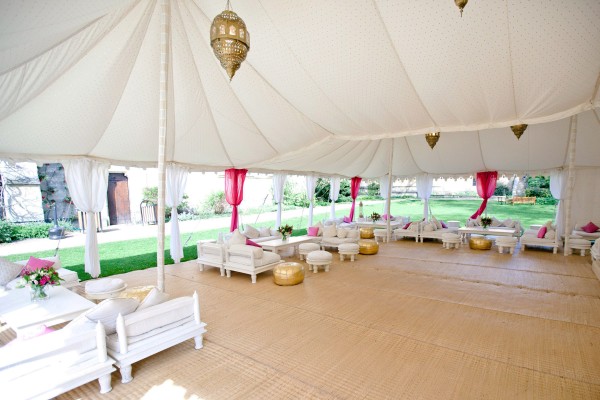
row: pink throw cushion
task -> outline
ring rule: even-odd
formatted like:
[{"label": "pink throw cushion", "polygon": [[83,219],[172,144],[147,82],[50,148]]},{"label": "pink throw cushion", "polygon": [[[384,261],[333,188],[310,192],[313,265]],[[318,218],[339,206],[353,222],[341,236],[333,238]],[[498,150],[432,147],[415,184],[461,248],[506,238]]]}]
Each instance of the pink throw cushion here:
[{"label": "pink throw cushion", "polygon": [[405,230],[409,228],[412,223],[413,222],[408,222],[408,223],[404,225],[402,229],[406,229]]},{"label": "pink throw cushion", "polygon": [[392,215],[384,214],[382,217],[382,218],[384,221],[388,219],[389,218],[390,220],[394,218]]},{"label": "pink throw cushion", "polygon": [[442,228],[448,228],[447,224],[443,221],[440,221]]},{"label": "pink throw cushion", "polygon": [[262,248],[262,246],[255,242],[249,239],[246,239],[246,245],[249,245],[257,247]]},{"label": "pink throw cushion", "polygon": [[544,226],[538,231],[537,237],[540,238],[544,238],[544,237],[547,232],[547,228],[548,227]]},{"label": "pink throw cushion", "polygon": [[345,216],[344,218],[343,216],[343,222],[346,223],[350,223],[353,221],[350,218]]},{"label": "pink throw cushion", "polygon": [[588,233],[592,233],[596,232],[600,228],[590,221],[588,224],[582,227],[582,230]]},{"label": "pink throw cushion", "polygon": [[30,270],[35,270],[40,269],[44,267],[50,267],[55,263],[52,261],[40,259],[34,257],[30,257],[27,263],[26,267]]},{"label": "pink throw cushion", "polygon": [[308,236],[314,236],[314,237],[318,236],[319,227],[315,226],[313,227],[309,227],[308,230]]}]

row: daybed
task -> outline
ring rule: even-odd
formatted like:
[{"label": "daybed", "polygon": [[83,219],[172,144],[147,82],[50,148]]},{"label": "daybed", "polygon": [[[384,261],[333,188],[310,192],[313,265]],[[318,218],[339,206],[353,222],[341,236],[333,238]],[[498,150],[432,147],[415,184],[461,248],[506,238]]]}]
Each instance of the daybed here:
[{"label": "daybed", "polygon": [[322,231],[321,248],[323,249],[327,247],[337,248],[340,244],[347,243],[357,243],[360,237],[360,233],[358,229],[348,229],[336,226],[336,225],[323,226]]},{"label": "daybed", "polygon": [[49,399],[92,381],[98,379],[100,387],[100,393],[107,393],[112,389],[110,375],[115,369],[112,365],[114,361],[107,356],[105,329],[100,322],[76,330],[64,329],[47,333],[28,339],[16,339],[0,349],[0,386],[5,399]]},{"label": "daybed", "polygon": [[442,241],[442,235],[448,233],[457,233],[458,228],[451,228],[446,225],[443,221],[439,221],[434,217],[432,217],[430,222],[427,222],[423,224],[420,230],[419,237],[422,244],[425,238],[438,240]]},{"label": "daybed", "polygon": [[[4,289],[9,290],[14,289],[19,284],[20,278],[20,274],[24,266],[26,266],[29,260],[21,260],[13,263],[4,259],[0,259],[0,268],[2,269],[0,272],[0,287],[4,287]],[[68,289],[72,289],[79,284],[79,279],[76,272],[62,267],[59,256],[40,258],[43,260],[53,261],[52,267],[57,271],[59,276],[63,279],[60,283],[62,286]]]},{"label": "daybed", "polygon": [[266,251],[259,247],[243,244],[232,244],[225,251],[225,261],[223,266],[226,272],[227,277],[231,277],[231,271],[234,271],[251,275],[252,283],[256,283],[257,275],[259,273],[273,269],[281,260],[281,255],[272,252]]},{"label": "daybed", "polygon": [[520,241],[521,241],[522,250],[525,251],[527,246],[546,247],[552,247],[554,255],[558,253],[559,241],[556,235],[555,227],[550,221],[539,229],[530,227],[530,229],[526,230],[521,237]]},{"label": "daybed", "polygon": [[419,240],[419,236],[421,229],[422,222],[409,222],[405,224],[402,228],[395,229],[393,232],[396,240],[403,237],[409,237],[414,238],[417,243]]},{"label": "daybed", "polygon": [[592,269],[598,279],[600,280],[600,240],[597,240],[590,250],[592,262]]}]

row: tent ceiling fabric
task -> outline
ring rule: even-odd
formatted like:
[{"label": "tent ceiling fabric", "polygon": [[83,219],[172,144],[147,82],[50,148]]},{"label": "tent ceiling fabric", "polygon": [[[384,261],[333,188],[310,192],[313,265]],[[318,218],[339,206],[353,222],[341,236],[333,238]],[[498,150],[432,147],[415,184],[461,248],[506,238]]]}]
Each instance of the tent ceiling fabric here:
[{"label": "tent ceiling fabric", "polygon": [[[252,38],[249,55],[231,82],[211,51],[208,32],[213,18],[225,8],[225,1],[172,0],[168,106],[167,161],[182,164],[194,170],[221,170],[232,168],[375,178],[388,174],[389,153],[393,147],[393,175],[410,177],[423,172],[440,175],[462,175],[484,170],[515,171],[542,171],[565,166],[570,116],[579,113],[576,166],[600,166],[600,111],[600,3],[596,0],[551,0],[472,2],[461,18],[453,0],[423,0],[408,2],[385,0],[255,0],[233,1],[233,10],[244,19]],[[54,161],[83,156],[131,166],[157,166],[160,53],[160,2],[154,1],[33,0],[2,3],[0,17],[0,159]],[[441,139],[432,151],[426,143],[423,133],[441,130]],[[508,127],[520,122],[530,126],[518,141]]]}]

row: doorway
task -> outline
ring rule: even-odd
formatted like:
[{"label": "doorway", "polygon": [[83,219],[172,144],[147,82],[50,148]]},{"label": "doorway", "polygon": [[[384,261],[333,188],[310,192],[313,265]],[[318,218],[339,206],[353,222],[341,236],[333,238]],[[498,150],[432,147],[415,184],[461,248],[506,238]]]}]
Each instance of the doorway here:
[{"label": "doorway", "polygon": [[108,203],[109,219],[111,225],[131,223],[130,205],[128,183],[128,177],[123,173],[109,173],[108,186]]}]

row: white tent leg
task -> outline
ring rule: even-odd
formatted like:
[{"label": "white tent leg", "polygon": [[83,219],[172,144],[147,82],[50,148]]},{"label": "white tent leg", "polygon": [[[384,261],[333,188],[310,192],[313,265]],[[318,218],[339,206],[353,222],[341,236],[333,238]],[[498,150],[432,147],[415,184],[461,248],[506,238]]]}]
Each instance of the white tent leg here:
[{"label": "white tent leg", "polygon": [[165,175],[166,167],[165,163],[166,157],[167,110],[168,106],[167,101],[169,61],[170,33],[170,9],[168,0],[161,0],[161,23],[160,64],[160,84],[159,103],[158,168],[158,197],[157,216],[158,222],[157,226],[158,230],[157,247],[157,275],[158,273],[157,288],[165,293],[164,258],[165,218]]},{"label": "white tent leg", "polygon": [[388,216],[386,225],[387,235],[387,243],[391,242],[390,241],[391,235],[391,225],[390,227],[391,219],[390,217],[391,213],[391,201],[393,178],[392,173],[393,155],[394,141],[392,138],[391,143],[388,170],[388,195],[386,199],[386,208]]},{"label": "white tent leg", "polygon": [[575,178],[573,170],[576,152],[577,119],[577,115],[573,115],[571,118],[571,122],[570,126],[568,152],[569,156],[567,172],[567,181],[565,201],[565,216],[564,233],[565,237],[564,250],[564,256],[568,255],[569,241],[569,236],[571,232],[571,215],[572,211],[571,208],[572,196]]}]

